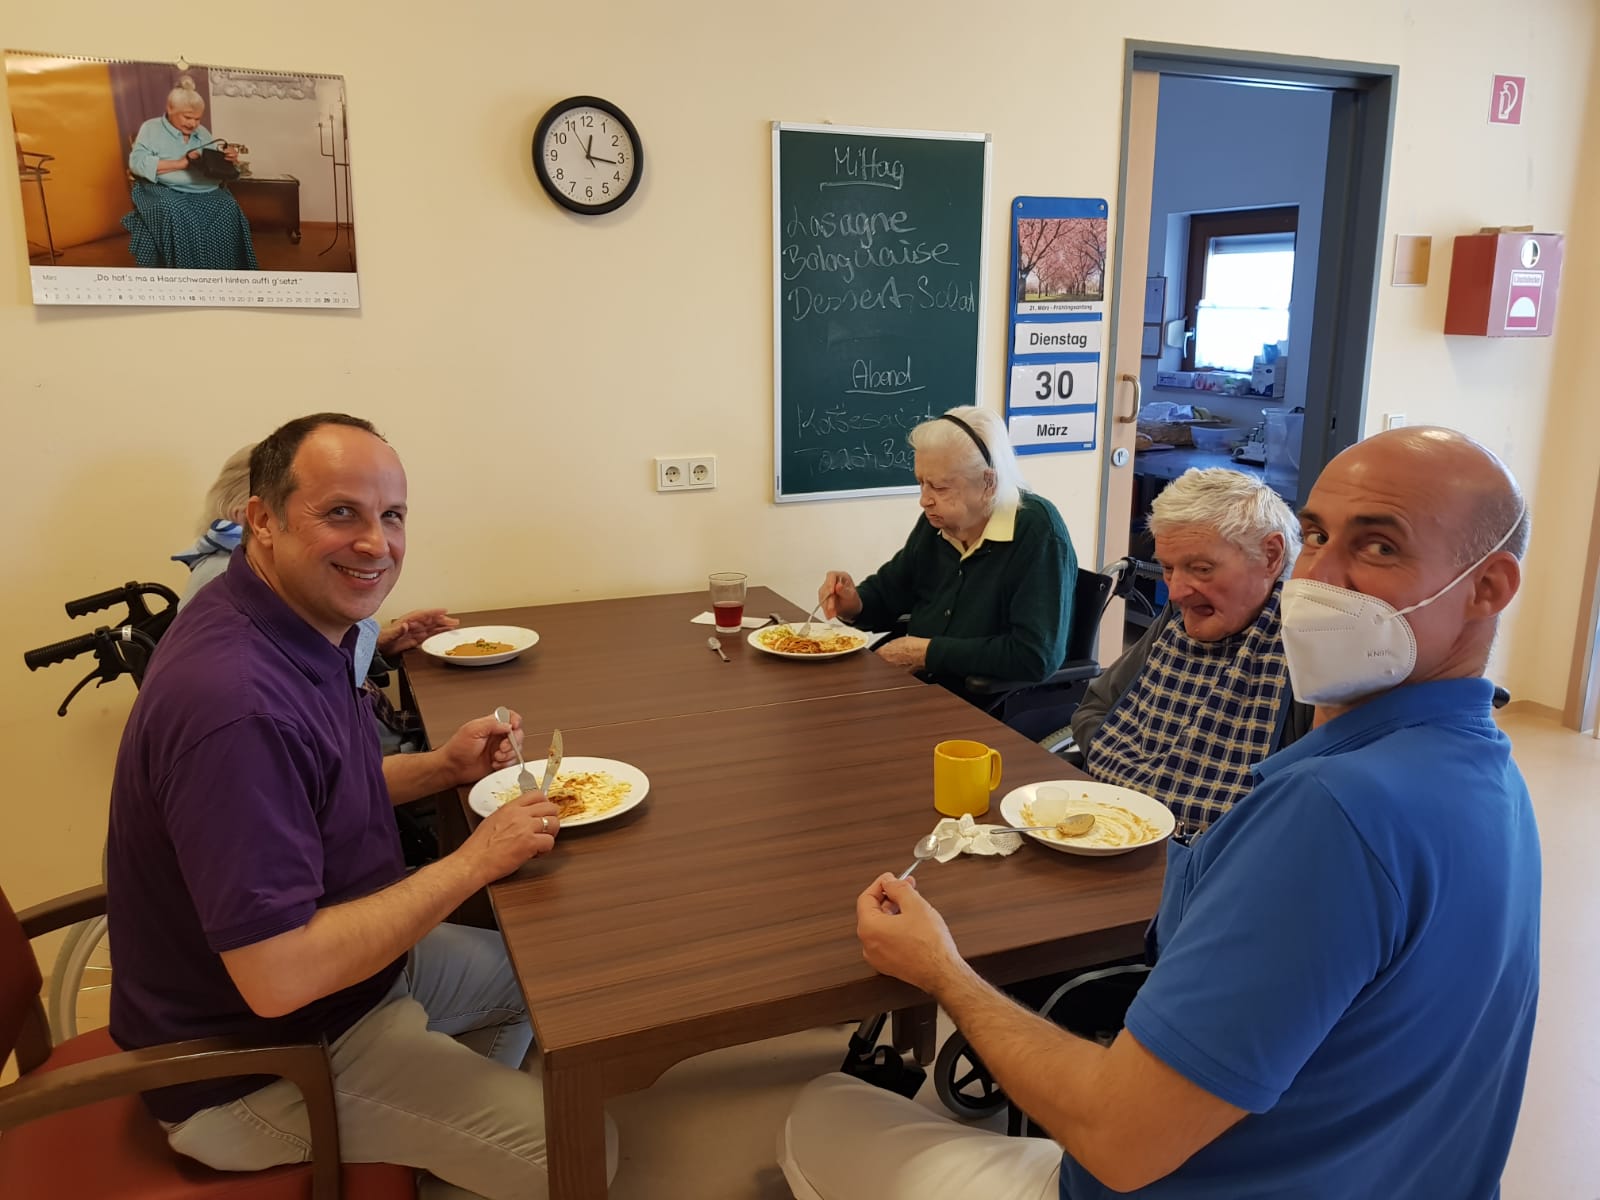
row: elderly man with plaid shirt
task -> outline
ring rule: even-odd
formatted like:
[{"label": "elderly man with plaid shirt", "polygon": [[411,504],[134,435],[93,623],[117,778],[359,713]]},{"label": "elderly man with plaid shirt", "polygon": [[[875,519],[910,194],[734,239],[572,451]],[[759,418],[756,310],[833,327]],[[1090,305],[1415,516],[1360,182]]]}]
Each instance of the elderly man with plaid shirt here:
[{"label": "elderly man with plaid shirt", "polygon": [[1170,807],[1185,832],[1197,834],[1251,790],[1253,766],[1310,730],[1312,709],[1292,699],[1280,630],[1280,592],[1300,546],[1298,520],[1273,490],[1255,477],[1224,468],[1188,469],[1155,499],[1148,523],[1170,599],[1144,636],[1090,686],[1070,725],[1084,756],[1084,767],[1093,778],[1156,796]]}]

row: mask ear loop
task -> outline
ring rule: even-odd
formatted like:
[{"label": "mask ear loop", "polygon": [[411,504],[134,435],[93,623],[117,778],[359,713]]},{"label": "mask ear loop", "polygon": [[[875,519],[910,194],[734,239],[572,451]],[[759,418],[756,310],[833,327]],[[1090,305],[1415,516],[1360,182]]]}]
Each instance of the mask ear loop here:
[{"label": "mask ear loop", "polygon": [[1458,584],[1500,550],[1510,539],[1520,527],[1527,511],[1525,502],[1510,527],[1491,549],[1463,570],[1452,580],[1428,598],[1395,612],[1394,616],[1402,616],[1415,611],[1435,601]]}]

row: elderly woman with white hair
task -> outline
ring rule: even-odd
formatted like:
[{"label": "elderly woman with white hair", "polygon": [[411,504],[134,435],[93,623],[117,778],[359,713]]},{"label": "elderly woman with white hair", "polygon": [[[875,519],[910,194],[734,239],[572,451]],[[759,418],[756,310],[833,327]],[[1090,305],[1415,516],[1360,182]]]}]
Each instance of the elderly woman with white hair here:
[{"label": "elderly woman with white hair", "polygon": [[206,104],[190,77],[184,76],[168,94],[165,115],[143,122],[127,159],[130,173],[136,177],[132,189],[134,210],[121,220],[130,237],[130,252],[143,267],[221,270],[259,270],[248,222],[232,195],[199,167],[203,150],[216,148],[230,164],[238,159],[238,148],[218,143],[201,123]]},{"label": "elderly woman with white hair", "polygon": [[822,611],[868,630],[890,630],[908,613],[906,636],[885,643],[878,652],[886,661],[913,670],[965,697],[963,680],[970,675],[1034,683],[1057,671],[1064,658],[1078,562],[1061,515],[1049,501],[1025,489],[1002,419],[988,410],[965,405],[919,425],[909,435],[923,514],[899,553],[858,585],[846,571],[829,571],[817,594]]},{"label": "elderly woman with white hair", "polygon": [[1091,777],[1151,794],[1166,803],[1189,833],[1203,830],[1250,790],[1254,765],[1310,730],[1311,708],[1293,701],[1280,629],[1280,593],[1300,546],[1299,523],[1287,504],[1259,479],[1228,468],[1188,469],[1156,498],[1148,522],[1170,601],[1138,643],[1092,683],[1069,726]]}]

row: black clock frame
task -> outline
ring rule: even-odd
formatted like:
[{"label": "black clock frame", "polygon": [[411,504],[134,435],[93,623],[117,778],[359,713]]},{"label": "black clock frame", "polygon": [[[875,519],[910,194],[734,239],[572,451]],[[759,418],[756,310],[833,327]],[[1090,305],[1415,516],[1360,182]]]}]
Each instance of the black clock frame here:
[{"label": "black clock frame", "polygon": [[[531,150],[535,173],[544,189],[555,202],[570,211],[585,216],[600,215],[614,211],[630,200],[641,182],[644,170],[644,156],[642,142],[632,121],[612,102],[593,96],[574,96],[557,102],[542,117],[534,133]],[[543,155],[545,137],[560,116],[569,110],[582,105],[602,110],[618,122],[627,134],[633,147],[634,167],[631,177],[618,194],[602,204],[594,205],[582,203],[563,193],[555,180],[550,177]]]}]

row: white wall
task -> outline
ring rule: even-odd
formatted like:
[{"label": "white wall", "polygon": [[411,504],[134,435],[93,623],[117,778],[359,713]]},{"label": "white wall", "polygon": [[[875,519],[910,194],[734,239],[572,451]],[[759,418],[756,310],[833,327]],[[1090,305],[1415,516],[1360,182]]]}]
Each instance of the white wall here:
[{"label": "white wall", "polygon": [[[88,696],[62,721],[52,711],[74,677],[66,667],[30,676],[20,650],[66,635],[65,598],[132,578],[182,579],[165,557],[187,541],[202,493],[227,453],[290,416],[334,406],[375,418],[409,467],[413,515],[407,571],[389,609],[438,602],[458,609],[700,587],[708,570],[733,567],[802,599],[829,566],[868,571],[902,540],[915,515],[905,498],[771,505],[770,120],[992,132],[991,239],[1006,245],[1006,204],[1015,195],[1117,196],[1124,38],[1397,63],[1401,70],[1387,232],[1434,233],[1443,253],[1428,289],[1381,292],[1371,407],[1461,426],[1503,454],[1534,492],[1540,518],[1525,599],[1507,624],[1502,677],[1518,695],[1556,705],[1563,695],[1578,597],[1570,552],[1583,544],[1599,468],[1600,412],[1582,389],[1588,318],[1597,314],[1594,202],[1579,203],[1578,162],[1600,156],[1592,66],[1597,14],[1590,0],[1534,0],[1518,8],[1482,0],[1351,0],[1329,7],[1232,0],[1091,6],[1020,0],[995,13],[960,0],[667,5],[627,0],[590,8],[485,0],[471,10],[286,0],[271,13],[222,9],[175,36],[126,3],[8,8],[5,44],[79,54],[229,63],[345,75],[351,112],[364,308],[358,313],[33,308],[29,301],[17,190],[9,156],[0,161],[0,386],[12,451],[0,480],[5,686],[0,692],[0,746],[9,785],[0,879],[21,904],[96,876],[112,754],[131,694],[126,685]],[[1444,339],[1441,329],[1450,234],[1513,220],[1575,231],[1556,339],[1513,343]],[[614,216],[588,221],[555,209],[533,180],[528,144],[539,115],[557,99],[587,92],[615,99],[637,122],[648,158],[637,198]],[[1059,505],[1086,561],[1093,561],[1102,456],[1092,453],[1030,459],[1030,479]],[[652,455],[717,453],[717,491],[663,496],[652,492]],[[984,379],[997,406],[1004,372],[1006,254],[991,255]],[[1492,72],[1529,71],[1526,125],[1509,131],[1484,125]],[[170,365],[199,348],[210,366],[201,378]]]},{"label": "white wall", "polygon": [[[336,81],[318,80],[315,98],[295,99],[214,95],[209,123],[215,136],[250,147],[246,158],[255,177],[293,176],[299,180],[301,222],[334,222],[333,174],[329,159],[319,153],[319,120],[323,123],[322,146],[343,156],[343,145],[338,139],[340,85]],[[345,204],[341,185],[340,205]],[[339,215],[348,220],[347,209]]]},{"label": "white wall", "polygon": [[1212,393],[1157,392],[1156,371],[1181,369],[1182,350],[1164,348],[1162,359],[1143,359],[1141,375],[1144,392],[1154,398],[1200,403],[1247,426],[1257,421],[1263,404],[1303,405],[1319,247],[1331,98],[1328,92],[1277,90],[1183,77],[1161,79],[1148,274],[1167,277],[1166,318],[1183,317],[1187,269],[1187,217],[1194,213],[1294,205],[1299,207],[1291,307],[1289,371],[1283,400],[1231,398]]}]

